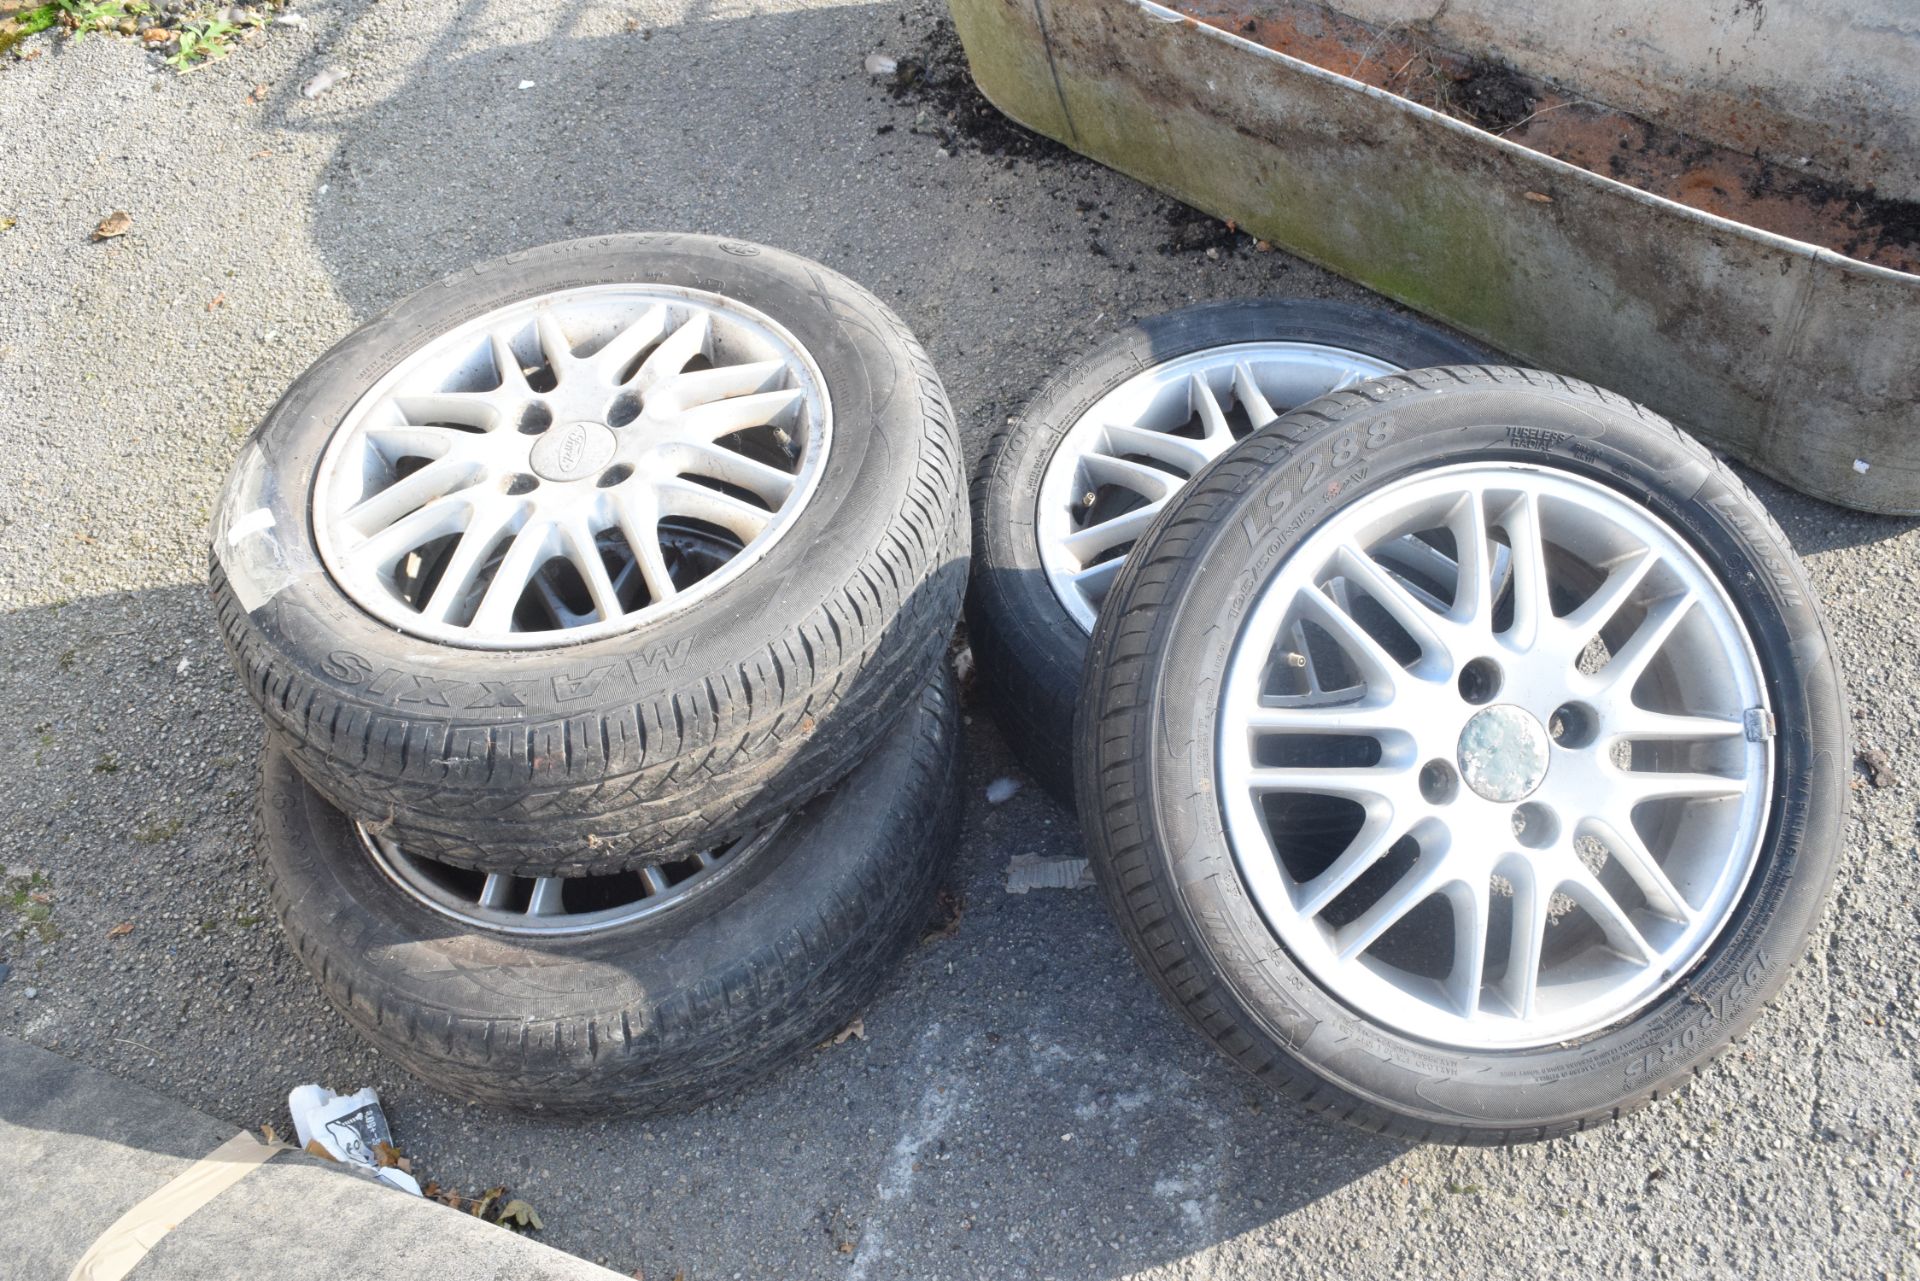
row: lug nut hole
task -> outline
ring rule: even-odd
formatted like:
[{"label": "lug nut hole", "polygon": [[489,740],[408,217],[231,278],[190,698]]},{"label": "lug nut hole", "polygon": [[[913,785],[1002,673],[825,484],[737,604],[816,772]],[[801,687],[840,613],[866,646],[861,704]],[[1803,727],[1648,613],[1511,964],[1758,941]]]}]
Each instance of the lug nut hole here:
[{"label": "lug nut hole", "polygon": [[1459,777],[1453,766],[1445,760],[1435,759],[1423,766],[1419,776],[1419,788],[1424,799],[1430,804],[1441,805],[1449,803],[1458,795]]},{"label": "lug nut hole", "polygon": [[1567,703],[1557,709],[1549,719],[1547,728],[1550,737],[1556,746],[1568,749],[1589,747],[1597,737],[1597,716],[1591,708],[1579,703]]},{"label": "lug nut hole", "polygon": [[1486,704],[1492,701],[1501,688],[1502,676],[1499,666],[1490,659],[1480,658],[1469,661],[1462,669],[1457,682],[1459,693],[1466,702],[1476,705]]},{"label": "lug nut hole", "polygon": [[1557,841],[1559,834],[1559,824],[1556,815],[1547,807],[1536,802],[1529,802],[1518,806],[1513,810],[1512,823],[1515,837],[1524,846],[1535,849],[1548,848]]}]

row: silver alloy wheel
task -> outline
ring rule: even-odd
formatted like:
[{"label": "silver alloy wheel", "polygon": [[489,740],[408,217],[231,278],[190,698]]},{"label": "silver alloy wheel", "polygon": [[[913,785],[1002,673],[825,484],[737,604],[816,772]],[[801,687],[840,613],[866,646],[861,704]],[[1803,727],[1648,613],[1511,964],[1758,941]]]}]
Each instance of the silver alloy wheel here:
[{"label": "silver alloy wheel", "polygon": [[1057,599],[1083,630],[1091,634],[1100,606],[1129,550],[1192,475],[1240,438],[1318,396],[1400,369],[1398,365],[1351,350],[1306,342],[1271,341],[1223,345],[1182,356],[1145,369],[1101,396],[1064,434],[1044,470],[1037,497],[1036,528],[1042,565]]},{"label": "silver alloy wheel", "polygon": [[[1568,1041],[1623,1019],[1680,980],[1726,924],[1754,868],[1765,832],[1773,766],[1772,724],[1758,658],[1736,610],[1704,560],[1652,512],[1609,487],[1563,471],[1513,464],[1468,464],[1432,470],[1357,499],[1308,537],[1264,585],[1237,640],[1220,697],[1217,773],[1226,832],[1239,870],[1272,931],[1329,991],[1364,1015],[1405,1035],[1475,1051]],[[1425,568],[1410,566],[1409,542],[1427,548]]]},{"label": "silver alloy wheel", "polygon": [[319,465],[313,501],[315,539],[329,573],[354,603],[395,628],[444,643],[497,650],[571,644],[626,630],[686,606],[736,576],[780,539],[812,495],[830,446],[830,410],[824,378],[796,339],[768,317],[731,299],[695,290],[637,284],[582,287],[548,294],[478,317],[411,354],[354,405],[331,440]]},{"label": "silver alloy wheel", "polygon": [[749,837],[713,851],[702,851],[672,863],[612,874],[572,877],[517,877],[463,869],[401,849],[391,838],[371,832],[364,823],[355,823],[356,836],[377,867],[401,890],[432,911],[468,927],[512,935],[575,936],[626,925],[684,903],[693,894],[706,890],[765,846],[780,826],[778,822]]}]

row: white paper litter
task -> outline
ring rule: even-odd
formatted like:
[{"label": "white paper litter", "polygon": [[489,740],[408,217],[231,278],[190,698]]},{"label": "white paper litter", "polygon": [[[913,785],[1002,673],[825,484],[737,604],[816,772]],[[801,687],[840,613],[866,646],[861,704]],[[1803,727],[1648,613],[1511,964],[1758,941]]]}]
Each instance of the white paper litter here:
[{"label": "white paper litter", "polygon": [[521,80],[518,85],[518,89],[523,91],[535,87],[536,82],[531,80]]},{"label": "white paper litter", "polygon": [[985,795],[989,803],[995,805],[1003,804],[1017,794],[1022,789],[1022,785],[1018,780],[1008,777],[1001,777],[990,782],[986,788]]},{"label": "white paper litter", "polygon": [[864,61],[865,72],[870,76],[877,77],[893,76],[899,67],[897,60],[887,55],[878,52],[868,53]]},{"label": "white paper litter", "polygon": [[392,1135],[375,1091],[370,1087],[344,1097],[313,1083],[292,1090],[287,1101],[301,1149],[315,1142],[341,1162],[363,1166],[384,1183],[415,1195],[421,1195],[420,1185],[410,1174],[395,1167],[380,1167],[376,1153],[379,1143],[392,1144]]},{"label": "white paper litter", "polygon": [[1028,854],[1013,856],[1008,865],[1006,889],[1009,894],[1021,894],[1038,889],[1074,889],[1089,888],[1094,884],[1089,861],[1085,858],[1059,857],[1044,857]]},{"label": "white paper litter", "polygon": [[1864,474],[1869,470],[1870,464],[1864,460],[1856,458],[1853,463],[1853,467],[1856,472]]},{"label": "white paper litter", "polygon": [[324,93],[340,80],[344,78],[346,73],[342,70],[329,68],[321,71],[305,83],[301,91],[304,98],[315,99]]}]

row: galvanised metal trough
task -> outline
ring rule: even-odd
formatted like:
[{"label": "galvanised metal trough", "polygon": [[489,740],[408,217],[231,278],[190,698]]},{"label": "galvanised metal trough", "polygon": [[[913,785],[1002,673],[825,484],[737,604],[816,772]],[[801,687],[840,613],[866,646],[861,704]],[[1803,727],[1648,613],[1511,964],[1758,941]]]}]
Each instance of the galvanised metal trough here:
[{"label": "galvanised metal trough", "polygon": [[1146,0],[949,0],[974,78],[990,102],[1023,125],[1538,366],[1590,380],[1646,403],[1738,458],[1800,490],[1866,512],[1920,514],[1920,203],[1920,20],[1895,0],[1744,0],[1714,17],[1701,5],[1636,0],[1601,12],[1580,0],[1451,0],[1415,18],[1404,0],[1349,0],[1346,13],[1283,0],[1181,0],[1181,10]]}]

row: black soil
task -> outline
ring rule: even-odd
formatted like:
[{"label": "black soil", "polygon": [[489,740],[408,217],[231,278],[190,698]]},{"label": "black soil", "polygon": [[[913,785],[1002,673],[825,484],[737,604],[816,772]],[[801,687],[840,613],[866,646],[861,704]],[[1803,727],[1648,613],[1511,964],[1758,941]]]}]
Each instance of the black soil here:
[{"label": "black soil", "polygon": [[1457,79],[1448,106],[1455,115],[1491,132],[1502,132],[1523,122],[1535,112],[1539,98],[1527,79],[1507,65],[1486,61],[1477,61],[1470,64],[1465,74]]},{"label": "black soil", "polygon": [[986,155],[1045,163],[1089,163],[1065,147],[1014,122],[986,100],[973,81],[960,42],[949,20],[939,20],[913,54],[901,58],[888,87],[894,98],[920,105],[921,117],[911,128],[916,133],[935,136],[950,150],[966,149]]}]

